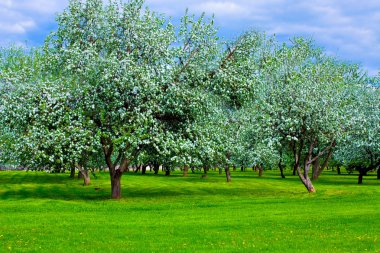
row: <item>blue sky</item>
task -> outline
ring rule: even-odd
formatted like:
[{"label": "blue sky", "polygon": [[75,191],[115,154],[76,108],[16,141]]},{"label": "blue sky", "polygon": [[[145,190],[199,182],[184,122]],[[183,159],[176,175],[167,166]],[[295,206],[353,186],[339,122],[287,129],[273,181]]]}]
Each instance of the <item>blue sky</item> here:
[{"label": "blue sky", "polygon": [[[183,15],[187,6],[192,13],[200,13],[204,11],[208,14],[215,14],[216,23],[220,30],[220,35],[227,38],[235,37],[243,31],[250,29],[258,29],[277,36],[280,40],[284,41],[295,35],[301,35],[314,38],[317,45],[321,46],[330,54],[335,55],[342,59],[359,64],[372,75],[376,75],[380,69],[380,0],[364,0],[360,1],[354,0],[193,0],[189,1],[175,0],[146,0],[146,4],[153,10],[172,16],[174,21]],[[0,0],[0,45],[7,45],[11,43],[22,44],[26,43],[31,46],[41,45],[46,35],[56,27],[55,14],[62,11],[68,5],[68,0]]]}]

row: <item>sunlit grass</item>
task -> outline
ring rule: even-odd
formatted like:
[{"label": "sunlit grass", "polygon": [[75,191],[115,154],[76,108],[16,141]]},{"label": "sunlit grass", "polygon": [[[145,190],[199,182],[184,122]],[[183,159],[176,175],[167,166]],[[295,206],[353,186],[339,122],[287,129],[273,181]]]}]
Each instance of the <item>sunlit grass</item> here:
[{"label": "sunlit grass", "polygon": [[0,172],[0,252],[16,251],[49,252],[199,252],[354,252],[378,252],[380,236],[380,181],[373,175],[364,178],[364,185],[356,185],[357,177],[353,175],[337,175],[327,170],[316,183],[317,194],[309,194],[296,177],[288,175],[286,179],[280,179],[278,171],[266,171],[261,179],[255,172],[232,172],[232,183],[227,184],[223,175],[219,175],[215,172],[210,172],[208,178],[201,178],[201,174],[191,174],[186,179],[178,172],[169,177],[149,174],[144,176],[132,173],[124,175],[122,179],[123,199],[117,201],[109,199],[110,189],[108,174],[100,173],[92,181],[91,186],[83,187],[81,181],[69,179],[68,174],[49,174],[42,172]]}]

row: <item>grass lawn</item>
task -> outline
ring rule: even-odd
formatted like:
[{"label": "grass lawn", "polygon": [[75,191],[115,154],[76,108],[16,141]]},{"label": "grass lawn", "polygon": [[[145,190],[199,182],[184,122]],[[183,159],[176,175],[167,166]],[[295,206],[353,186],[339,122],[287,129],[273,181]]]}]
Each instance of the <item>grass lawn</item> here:
[{"label": "grass lawn", "polygon": [[225,176],[210,171],[208,178],[201,178],[201,174],[190,174],[185,179],[178,171],[169,177],[149,174],[144,176],[132,173],[126,174],[122,177],[122,191],[123,199],[117,201],[109,199],[110,193],[109,175],[105,173],[98,173],[89,187],[82,186],[82,181],[69,179],[69,174],[48,174],[44,172],[8,172],[0,171],[0,252],[264,252],[380,252],[380,181],[373,175],[365,177],[362,185],[357,185],[357,175],[337,175],[327,170],[315,184],[317,194],[308,194],[306,190],[297,177],[288,175],[286,179],[280,179],[278,171],[265,171],[263,177],[259,178],[256,172],[232,172],[232,180],[230,184],[225,183]]}]

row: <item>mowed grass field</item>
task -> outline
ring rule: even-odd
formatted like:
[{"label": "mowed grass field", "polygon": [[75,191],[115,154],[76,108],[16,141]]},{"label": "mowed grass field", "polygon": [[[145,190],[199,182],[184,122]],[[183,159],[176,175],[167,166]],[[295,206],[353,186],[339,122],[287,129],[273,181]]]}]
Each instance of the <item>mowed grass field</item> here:
[{"label": "mowed grass field", "polygon": [[82,181],[77,179],[69,179],[69,174],[48,174],[44,172],[25,171],[9,172],[0,171],[0,252],[380,252],[380,181],[373,175],[365,177],[363,185],[357,185],[357,175],[335,175],[335,172],[326,171],[315,184],[317,194],[309,194],[296,176],[287,175],[287,179],[280,179],[278,171],[265,171],[263,177],[259,178],[256,172],[232,172],[232,183],[226,183],[224,175],[220,175],[216,172],[210,172],[208,178],[202,178],[200,173],[183,177],[179,171],[168,177],[150,174],[142,175],[131,172],[122,176],[122,200],[110,200],[110,186],[108,173],[98,173],[96,178],[92,177],[92,184],[87,187],[82,186]]}]

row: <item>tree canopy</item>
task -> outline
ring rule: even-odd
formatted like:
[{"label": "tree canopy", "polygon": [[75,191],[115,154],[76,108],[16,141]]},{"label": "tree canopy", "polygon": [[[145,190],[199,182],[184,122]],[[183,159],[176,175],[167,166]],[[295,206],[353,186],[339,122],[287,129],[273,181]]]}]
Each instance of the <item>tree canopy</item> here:
[{"label": "tree canopy", "polygon": [[328,55],[310,39],[295,37],[288,43],[280,43],[274,37],[258,31],[249,31],[230,41],[223,41],[218,38],[213,18],[208,19],[204,13],[197,18],[186,11],[179,25],[175,26],[163,15],[152,12],[139,0],[131,0],[126,2],[112,1],[106,4],[101,0],[71,0],[68,7],[57,16],[58,29],[50,34],[42,48],[29,50],[15,47],[2,48],[0,54],[0,152],[2,160],[29,167],[76,168],[88,177],[88,169],[95,163],[109,167],[112,198],[121,198],[120,178],[132,163],[148,163],[156,167],[160,164],[166,167],[225,167],[228,181],[229,165],[279,167],[292,166],[309,192],[315,191],[308,172],[313,169],[313,178],[317,179],[335,152],[338,160],[347,163],[359,163],[367,169],[376,169],[379,165],[379,89],[374,87],[373,82],[357,65],[344,62]]}]

